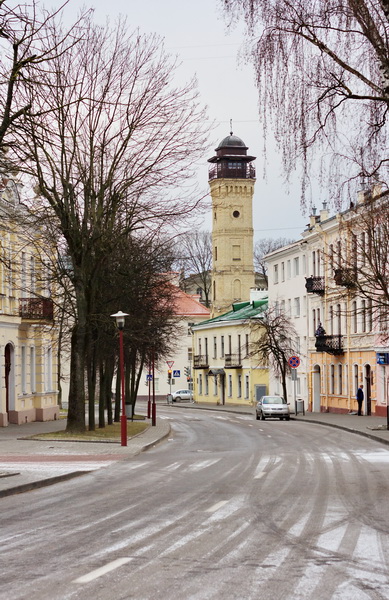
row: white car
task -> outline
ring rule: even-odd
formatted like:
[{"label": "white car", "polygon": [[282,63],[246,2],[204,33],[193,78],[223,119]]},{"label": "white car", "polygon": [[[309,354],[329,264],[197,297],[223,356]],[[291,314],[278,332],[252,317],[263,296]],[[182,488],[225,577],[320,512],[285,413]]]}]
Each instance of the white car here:
[{"label": "white car", "polygon": [[172,393],[172,402],[187,401],[193,402],[193,391],[186,389],[182,389],[176,391]]},{"label": "white car", "polygon": [[261,419],[264,420],[268,417],[274,418],[278,418],[281,420],[290,420],[290,413],[289,406],[285,399],[279,396],[263,396],[257,404],[256,409],[256,418],[257,420]]}]

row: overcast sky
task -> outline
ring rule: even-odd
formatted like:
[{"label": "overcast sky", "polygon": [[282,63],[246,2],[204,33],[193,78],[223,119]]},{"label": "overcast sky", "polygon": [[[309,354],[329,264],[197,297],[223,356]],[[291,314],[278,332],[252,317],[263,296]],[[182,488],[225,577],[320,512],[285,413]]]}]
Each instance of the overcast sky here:
[{"label": "overcast sky", "polygon": [[[182,64],[176,74],[182,84],[196,74],[202,101],[208,107],[209,119],[217,124],[211,135],[212,149],[230,132],[230,119],[233,119],[233,133],[242,138],[249,148],[249,154],[256,156],[257,178],[253,205],[255,240],[265,237],[286,237],[297,239],[308,221],[308,217],[301,214],[299,190],[296,177],[295,185],[289,191],[283,183],[282,168],[275,151],[268,156],[267,179],[263,179],[264,164],[263,141],[258,116],[256,92],[252,65],[243,64],[238,58],[244,40],[241,27],[229,32],[218,0],[112,0],[108,2],[101,0],[90,1],[70,0],[69,8],[83,5],[95,7],[96,20],[103,23],[108,13],[112,19],[119,14],[126,15],[131,29],[138,27],[144,33],[154,32],[165,38],[165,47],[171,53],[178,56]],[[199,169],[199,180],[202,187],[207,187],[208,158],[215,153],[204,152],[204,166]],[[210,211],[204,222],[204,229],[211,229]]]}]

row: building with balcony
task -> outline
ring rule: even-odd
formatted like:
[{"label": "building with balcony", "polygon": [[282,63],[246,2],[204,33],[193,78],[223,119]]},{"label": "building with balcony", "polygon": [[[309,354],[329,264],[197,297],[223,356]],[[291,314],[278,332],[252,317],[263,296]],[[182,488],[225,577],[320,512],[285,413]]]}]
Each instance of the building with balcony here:
[{"label": "building with balcony", "polygon": [[263,395],[268,393],[268,366],[260,363],[253,353],[253,344],[258,334],[261,315],[268,305],[267,292],[252,290],[250,300],[234,303],[231,310],[223,314],[193,326],[193,371],[194,393],[195,400],[199,402],[220,405],[251,405]]},{"label": "building with balcony", "polygon": [[10,423],[19,424],[34,421],[54,420],[59,418],[57,379],[57,349],[50,278],[39,250],[42,246],[39,231],[30,231],[20,219],[23,214],[23,206],[20,202],[20,185],[13,180],[3,177],[0,181],[0,203],[1,223],[0,232],[0,368],[2,384],[0,388],[0,426],[6,426]]}]

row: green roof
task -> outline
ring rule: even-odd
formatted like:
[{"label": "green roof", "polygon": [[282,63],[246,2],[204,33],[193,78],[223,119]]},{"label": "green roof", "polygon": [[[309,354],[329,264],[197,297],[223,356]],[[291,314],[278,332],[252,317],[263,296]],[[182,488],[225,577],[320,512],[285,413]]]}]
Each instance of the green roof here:
[{"label": "green roof", "polygon": [[259,300],[240,302],[233,304],[232,310],[228,312],[208,320],[196,324],[193,328],[197,326],[222,322],[228,322],[242,320],[247,320],[256,317],[268,308],[268,298]]}]

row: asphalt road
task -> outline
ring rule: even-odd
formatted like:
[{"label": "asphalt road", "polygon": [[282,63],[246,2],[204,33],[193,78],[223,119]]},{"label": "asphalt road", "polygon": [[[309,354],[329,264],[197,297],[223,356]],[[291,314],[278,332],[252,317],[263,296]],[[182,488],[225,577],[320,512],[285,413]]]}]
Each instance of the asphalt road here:
[{"label": "asphalt road", "polygon": [[1,579],[0,598],[6,600],[202,600],[206,599],[273,600],[383,600],[389,598],[389,451],[387,446],[339,430],[293,421],[255,421],[252,416],[213,413],[206,411],[173,411],[162,407],[159,416],[171,419],[172,437],[150,451],[70,481],[1,500]]}]

